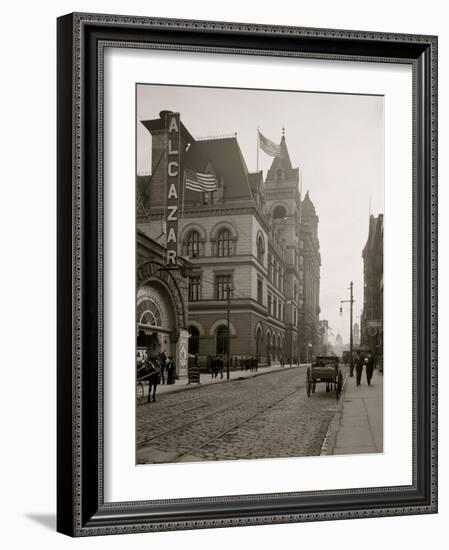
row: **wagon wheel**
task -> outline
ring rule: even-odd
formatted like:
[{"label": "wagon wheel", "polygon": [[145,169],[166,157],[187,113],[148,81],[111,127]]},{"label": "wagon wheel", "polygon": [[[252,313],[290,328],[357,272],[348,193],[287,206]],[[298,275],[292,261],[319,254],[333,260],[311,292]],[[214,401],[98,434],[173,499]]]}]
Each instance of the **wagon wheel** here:
[{"label": "wagon wheel", "polygon": [[306,374],[306,389],[308,397],[310,397],[311,390],[312,386],[311,374],[310,367],[308,367]]},{"label": "wagon wheel", "polygon": [[343,379],[341,369],[339,369],[338,372],[337,377],[336,392],[336,396],[337,400],[338,400],[341,394],[343,382]]}]

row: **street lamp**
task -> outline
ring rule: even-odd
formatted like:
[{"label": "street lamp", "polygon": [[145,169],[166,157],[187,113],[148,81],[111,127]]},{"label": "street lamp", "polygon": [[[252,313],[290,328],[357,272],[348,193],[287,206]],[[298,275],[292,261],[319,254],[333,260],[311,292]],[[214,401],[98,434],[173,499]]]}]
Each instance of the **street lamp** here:
[{"label": "street lamp", "polygon": [[230,377],[230,340],[231,342],[230,335],[230,294],[233,289],[233,287],[229,284],[228,284],[226,289],[227,295],[227,355],[226,376],[228,380]]}]

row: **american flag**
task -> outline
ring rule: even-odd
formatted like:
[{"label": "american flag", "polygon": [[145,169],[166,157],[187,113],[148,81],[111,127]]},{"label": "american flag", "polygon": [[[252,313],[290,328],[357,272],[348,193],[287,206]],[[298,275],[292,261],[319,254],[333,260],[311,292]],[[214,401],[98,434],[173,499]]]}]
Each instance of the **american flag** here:
[{"label": "american flag", "polygon": [[207,173],[196,172],[193,170],[187,169],[184,171],[185,185],[186,189],[198,192],[210,192],[216,190],[218,181],[216,175]]},{"label": "american flag", "polygon": [[259,147],[267,154],[274,157],[281,157],[281,151],[280,144],[277,144],[268,139],[258,130],[259,142]]}]

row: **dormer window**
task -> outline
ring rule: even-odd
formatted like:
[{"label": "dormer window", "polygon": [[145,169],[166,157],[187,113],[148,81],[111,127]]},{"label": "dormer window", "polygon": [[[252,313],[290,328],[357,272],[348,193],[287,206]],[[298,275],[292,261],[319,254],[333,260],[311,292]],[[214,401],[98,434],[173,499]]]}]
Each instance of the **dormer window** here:
[{"label": "dormer window", "polygon": [[282,169],[278,169],[276,173],[276,178],[277,184],[280,184],[282,182],[283,178],[283,171]]}]

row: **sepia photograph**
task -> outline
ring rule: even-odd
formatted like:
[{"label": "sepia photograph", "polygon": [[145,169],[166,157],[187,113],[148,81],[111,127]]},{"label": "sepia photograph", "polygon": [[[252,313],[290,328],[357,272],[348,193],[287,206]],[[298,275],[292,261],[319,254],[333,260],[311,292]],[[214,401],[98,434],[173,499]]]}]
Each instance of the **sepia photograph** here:
[{"label": "sepia photograph", "polygon": [[383,453],[383,241],[384,219],[384,99],[383,95],[323,93],[318,90],[302,91],[220,88],[138,83],[136,91],[136,464],[147,464]]}]

